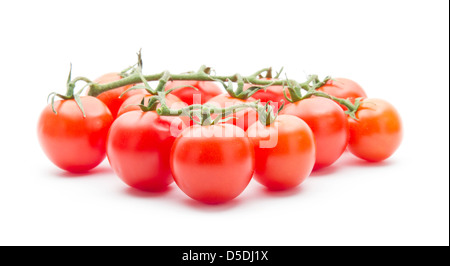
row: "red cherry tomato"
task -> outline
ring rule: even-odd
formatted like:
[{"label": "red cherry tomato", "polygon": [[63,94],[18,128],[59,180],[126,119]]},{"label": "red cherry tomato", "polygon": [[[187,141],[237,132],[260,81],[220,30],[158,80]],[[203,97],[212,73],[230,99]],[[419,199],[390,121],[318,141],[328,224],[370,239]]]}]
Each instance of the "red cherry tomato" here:
[{"label": "red cherry tomato", "polygon": [[[143,97],[144,99],[144,105],[148,105],[148,100],[153,96],[150,94],[138,94],[130,96],[126,101],[124,101],[122,105],[119,109],[117,116],[118,117],[122,115],[127,112],[131,111],[140,110],[139,104],[141,104]],[[166,97],[166,105],[175,109],[183,107],[187,105],[183,102],[177,97],[171,94],[167,94]]]},{"label": "red cherry tomato", "polygon": [[191,106],[194,103],[194,99],[200,99],[200,102],[195,102],[197,104],[201,104],[205,103],[210,99],[218,95],[223,93],[219,86],[217,86],[214,82],[210,81],[181,81],[175,80],[177,81],[170,81],[166,83],[165,89],[167,90],[185,85],[193,86],[199,90],[196,90],[191,87],[185,87],[174,90],[172,93],[184,102]]},{"label": "red cherry tomato", "polygon": [[[121,97],[120,97],[123,93],[134,85],[133,84],[129,85],[109,90],[98,95],[97,98],[107,105],[115,119],[119,110],[123,102],[133,95],[137,94],[141,94],[145,93],[145,90],[132,90],[128,92]],[[100,84],[104,84],[108,83],[122,79],[119,73],[109,73],[100,77],[93,82]]]},{"label": "red cherry tomato", "polygon": [[164,191],[173,181],[170,169],[170,152],[173,143],[176,137],[184,126],[181,120],[177,117],[159,116],[153,111],[146,112],[138,111],[127,112],[116,119],[112,125],[108,135],[107,146],[107,155],[112,168],[117,175],[128,185],[134,188],[146,191]]},{"label": "red cherry tomato", "polygon": [[[249,126],[258,121],[258,114],[256,110],[252,108],[247,108],[247,109],[239,111],[237,113],[230,115],[231,119],[225,123],[233,124],[237,126],[246,131]],[[219,107],[224,108],[229,107],[235,105],[257,101],[251,97],[246,100],[238,99],[239,98],[234,98],[227,93],[226,94],[222,94],[210,99],[207,103],[212,103],[217,105]]]},{"label": "red cherry tomato", "polygon": [[255,166],[254,157],[254,151],[250,140],[245,136],[245,132],[241,129],[233,125],[227,124],[220,124],[209,126],[201,126],[195,125],[183,131],[175,141],[171,154],[171,168],[175,181],[182,191],[190,197],[201,202],[211,204],[222,203],[231,200],[241,194],[249,183],[253,174]]},{"label": "red cherry tomato", "polygon": [[400,116],[396,109],[389,103],[380,99],[367,98],[363,100],[358,110],[355,115],[357,120],[349,118],[349,127],[350,137],[348,146],[351,153],[358,157],[372,162],[376,162],[384,160],[388,158],[396,151],[400,144],[402,139],[402,124]]},{"label": "red cherry tomato", "polygon": [[314,97],[289,104],[280,112],[283,114],[288,114],[297,116],[306,122],[312,130],[314,135],[316,147],[316,160],[314,169],[317,169],[328,166],[335,162],[343,153],[348,143],[348,125],[347,118],[342,109],[338,104],[331,100],[320,97]]},{"label": "red cherry tomato", "polygon": [[307,124],[302,120],[295,116],[287,115],[279,115],[272,124],[268,126],[264,126],[260,123],[255,123],[248,128],[246,134],[254,144],[255,152],[255,172],[254,176],[257,181],[271,190],[282,190],[295,187],[302,183],[309,175],[313,168],[315,161],[315,147],[313,133]]},{"label": "red cherry tomato", "polygon": [[[323,86],[317,90],[322,91],[330,95],[334,96],[338,98],[346,99],[350,99],[351,102],[354,103],[356,98],[367,98],[366,94],[362,87],[357,83],[351,80],[344,78],[337,78],[333,80],[330,80]],[[345,110],[348,108],[343,105],[339,105]]]},{"label": "red cherry tomato", "polygon": [[74,100],[63,100],[54,102],[54,108],[57,114],[52,111],[51,105],[48,105],[43,111],[40,116],[38,124],[38,135],[39,141],[47,157],[57,166],[69,172],[85,172],[95,167],[102,162],[105,157],[106,137],[113,118],[107,106],[97,99],[89,96],[83,96],[80,101],[87,117],[84,117],[79,107]]},{"label": "red cherry tomato", "polygon": [[[283,101],[286,105],[287,101],[283,92],[283,86],[279,85],[273,85],[268,87],[264,90],[260,90],[253,94],[252,98],[261,100],[262,104],[266,103],[271,100],[272,104],[276,110],[277,109],[282,106]],[[251,84],[245,84],[244,86],[244,90],[246,90],[252,86]],[[286,93],[289,98],[290,94],[286,87]],[[272,79],[266,78],[261,79],[264,80],[270,80]]]}]

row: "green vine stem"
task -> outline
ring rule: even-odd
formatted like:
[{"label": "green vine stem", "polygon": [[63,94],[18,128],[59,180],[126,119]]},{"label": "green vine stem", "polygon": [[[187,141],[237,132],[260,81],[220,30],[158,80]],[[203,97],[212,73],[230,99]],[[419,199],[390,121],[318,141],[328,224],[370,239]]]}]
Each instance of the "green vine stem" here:
[{"label": "green vine stem", "polygon": [[[155,110],[162,115],[177,116],[181,115],[196,116],[200,118],[200,124],[206,124],[217,123],[219,120],[211,118],[211,114],[219,114],[223,118],[230,114],[246,108],[253,108],[257,110],[260,115],[260,123],[268,125],[274,121],[279,111],[275,115],[273,110],[269,105],[261,106],[256,102],[233,106],[224,109],[211,106],[212,105],[192,105],[181,109],[173,110],[168,107],[165,102],[165,97],[170,91],[165,92],[165,86],[168,81],[177,80],[214,81],[221,83],[229,94],[233,97],[243,99],[247,99],[259,90],[265,89],[269,86],[275,85],[279,85],[283,86],[283,90],[286,100],[290,102],[297,102],[315,96],[331,99],[347,107],[346,113],[354,119],[360,104],[360,99],[357,99],[354,104],[347,99],[340,99],[317,90],[332,78],[328,77],[321,81],[316,74],[308,76],[307,80],[301,83],[287,77],[284,79],[278,79],[283,69],[276,73],[275,79],[271,79],[272,75],[272,68],[263,68],[248,76],[242,76],[239,74],[235,74],[227,76],[211,75],[212,69],[203,64],[196,73],[195,71],[178,74],[172,74],[168,71],[164,71],[160,73],[148,75],[142,75],[142,59],[140,51],[138,54],[138,63],[122,71],[122,79],[112,82],[104,84],[95,83],[84,77],[80,77],[70,80],[70,74],[67,85],[68,89],[66,95],[52,94],[52,104],[55,96],[63,98],[74,98],[79,103],[79,93],[74,94],[73,91],[77,82],[82,81],[86,82],[90,87],[88,95],[94,97],[104,92],[120,87],[132,84],[143,83],[143,85],[138,85],[130,89],[143,87],[158,99],[149,101],[150,105],[146,108],[142,106],[143,110],[154,110],[158,101],[161,106]],[[152,89],[148,83],[150,81],[159,81],[156,89]],[[246,90],[243,89],[244,84],[251,84],[251,87]],[[237,83],[237,89],[233,89],[233,83]],[[285,90],[289,91],[290,96],[289,98]],[[261,78],[263,73],[267,79]],[[83,111],[81,104],[79,108]]]},{"label": "green vine stem", "polygon": [[[259,101],[252,102],[239,104],[224,108],[221,108],[214,105],[208,104],[195,104],[178,109],[170,109],[166,104],[161,104],[161,107],[156,109],[156,112],[161,116],[188,116],[192,118],[196,116],[200,118],[200,125],[207,125],[216,124],[220,122],[229,115],[240,111],[249,108],[253,108],[257,110],[264,107],[259,105]],[[213,120],[210,116],[217,113],[218,117]],[[162,98],[159,96],[153,96],[155,97]]]},{"label": "green vine stem", "polygon": [[[238,82],[239,79],[242,79],[243,83],[263,86],[270,85],[282,85],[286,82],[282,80],[262,80],[257,77],[262,73],[266,72],[271,68],[265,68],[260,70],[249,76],[240,77],[240,75],[236,74],[228,76],[211,75],[209,74],[210,68],[203,66],[197,72],[193,72],[178,74],[170,74],[168,80],[186,80],[209,81]],[[89,91],[89,95],[94,97],[106,91],[127,85],[134,84],[142,82],[141,77],[138,73],[133,73],[128,76],[124,78],[110,83],[102,84],[92,83]],[[167,71],[162,72],[157,74],[143,75],[144,79],[147,81],[158,81],[164,76]]]},{"label": "green vine stem", "polygon": [[[262,124],[267,126],[273,123],[281,110],[284,108],[284,102],[275,114],[270,101],[264,105],[260,105],[260,100],[252,102],[237,104],[229,107],[223,108],[208,104],[195,104],[178,109],[172,109],[163,103],[161,105],[156,111],[160,116],[189,116],[195,123],[202,125],[212,125],[225,121],[227,116],[248,108],[255,109],[259,115],[259,120]],[[159,100],[165,96],[164,91],[159,95],[153,97],[148,101],[154,103],[151,99],[155,98]],[[195,115],[201,120],[198,122],[193,119]],[[219,115],[214,119],[210,118],[214,114]]]}]

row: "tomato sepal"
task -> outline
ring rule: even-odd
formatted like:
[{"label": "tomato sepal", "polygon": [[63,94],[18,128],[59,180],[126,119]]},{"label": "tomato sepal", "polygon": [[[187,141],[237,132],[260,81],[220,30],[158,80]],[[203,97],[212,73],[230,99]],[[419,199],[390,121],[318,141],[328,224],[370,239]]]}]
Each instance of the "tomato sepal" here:
[{"label": "tomato sepal", "polygon": [[[54,114],[57,114],[57,111],[56,111],[54,106],[55,102],[55,97],[59,97],[63,100],[67,100],[74,99],[76,103],[83,115],[83,118],[87,118],[81,101],[80,96],[82,92],[86,87],[91,85],[92,83],[93,82],[88,79],[83,77],[79,77],[72,80],[72,64],[70,64],[70,68],[68,78],[66,84],[66,89],[67,87],[66,93],[65,95],[54,92],[50,93],[47,98],[47,102],[51,99],[51,108]],[[87,83],[76,93],[74,93],[75,88],[78,81],[83,81]]]},{"label": "tomato sepal", "polygon": [[[356,98],[354,104],[354,109],[351,110],[351,109],[346,110],[344,113],[353,119],[357,121],[359,119],[356,116],[356,112],[357,112],[361,104],[361,102],[364,98],[362,97],[358,97],[360,98]],[[346,99],[345,101],[350,104],[352,104],[350,100]]]}]

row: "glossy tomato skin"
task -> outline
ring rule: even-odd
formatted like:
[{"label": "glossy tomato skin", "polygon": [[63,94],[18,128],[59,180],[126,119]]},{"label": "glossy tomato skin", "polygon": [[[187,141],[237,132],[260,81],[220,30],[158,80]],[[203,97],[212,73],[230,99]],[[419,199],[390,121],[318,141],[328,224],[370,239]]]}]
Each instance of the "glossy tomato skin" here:
[{"label": "glossy tomato skin", "polygon": [[194,125],[183,131],[176,140],[173,146],[171,154],[171,167],[175,182],[186,195],[198,201],[209,204],[217,204],[229,201],[240,195],[250,182],[253,174],[255,165],[254,156],[254,151],[250,140],[245,136],[245,132],[241,129],[231,124],[218,124],[220,125],[204,126]]},{"label": "glossy tomato skin", "polygon": [[[270,101],[274,104],[271,105],[276,109],[277,109],[282,106],[283,102],[286,104],[288,102],[285,97],[283,91],[283,86],[279,85],[273,85],[268,87],[264,90],[260,90],[253,94],[252,98],[259,100],[264,104]],[[244,85],[244,90],[246,90],[252,86],[253,85],[247,84]],[[290,93],[286,88],[286,93],[288,97],[290,97]],[[261,79],[264,80],[271,80],[273,79],[266,78]]]},{"label": "glossy tomato skin", "polygon": [[[256,110],[252,108],[247,108],[227,117],[232,117],[232,119],[228,120],[226,123],[232,124],[237,126],[246,131],[249,126],[258,121],[258,114]],[[245,100],[234,98],[227,93],[211,98],[207,103],[212,103],[222,108],[230,107],[230,106],[252,102],[256,101],[256,99],[250,98]]]},{"label": "glossy tomato skin", "polygon": [[174,81],[170,81],[166,83],[165,89],[167,90],[181,86],[186,85],[192,86],[198,89],[196,90],[191,87],[185,87],[174,90],[172,93],[184,102],[191,106],[194,103],[194,100],[200,99],[200,102],[195,102],[197,104],[201,104],[205,103],[210,99],[214,97],[223,93],[219,86],[217,86],[214,82],[210,81],[198,81],[188,80],[184,81],[180,80],[176,80]]},{"label": "glossy tomato skin", "polygon": [[108,135],[107,146],[107,154],[110,164],[114,171],[127,185],[140,190],[156,192],[157,191],[164,191],[173,181],[169,163],[170,157],[170,151],[176,137],[184,126],[181,120],[177,117],[171,117],[159,116],[153,111],[146,112],[138,111],[130,111],[117,118],[112,125]]},{"label": "glossy tomato skin", "polygon": [[314,137],[312,131],[306,123],[298,117],[290,115],[279,115],[271,125],[265,126],[258,122],[249,127],[246,134],[252,142],[255,150],[255,169],[254,178],[260,183],[265,186],[270,190],[283,190],[293,188],[301,184],[310,175],[315,163],[315,148]]},{"label": "glossy tomato skin", "polygon": [[42,148],[47,156],[55,165],[64,170],[76,173],[85,172],[92,169],[102,162],[105,157],[106,139],[109,128],[113,120],[113,118],[107,106],[97,99],[89,96],[81,96],[81,102],[87,117],[84,117],[80,109],[74,100],[63,100],[55,102],[54,107],[57,114],[53,112],[50,103],[41,113],[38,124],[38,138]]},{"label": "glossy tomato skin", "polygon": [[[330,80],[323,86],[317,90],[322,91],[330,95],[337,97],[337,98],[348,99],[354,104],[356,98],[367,98],[366,93],[360,85],[354,81],[344,78],[335,78],[334,80]],[[348,110],[344,105],[340,105],[343,110]]]},{"label": "glossy tomato skin", "polygon": [[395,107],[386,101],[381,99],[368,98],[363,100],[358,110],[355,115],[358,120],[348,118],[349,122],[349,127],[350,137],[348,147],[351,153],[362,159],[372,162],[378,162],[389,158],[397,149],[401,144],[403,132],[401,119],[399,114]]},{"label": "glossy tomato skin", "polygon": [[[125,100],[126,101],[130,97],[137,94],[144,94],[146,90],[132,90],[128,92],[121,97],[120,97],[123,93],[135,84],[130,84],[132,85],[128,85],[110,90],[102,93],[97,96],[96,97],[106,104],[110,110],[114,118],[116,118],[118,113],[119,109]],[[99,84],[104,84],[116,81],[122,79],[121,75],[118,73],[108,73],[93,81]]]},{"label": "glossy tomato skin", "polygon": [[288,114],[296,116],[305,121],[311,129],[314,135],[316,147],[316,160],[314,169],[319,169],[330,165],[336,161],[342,154],[345,150],[347,146],[349,137],[348,130],[348,123],[347,118],[342,109],[338,104],[331,100],[320,97],[314,97],[289,104],[280,112],[283,114]]}]

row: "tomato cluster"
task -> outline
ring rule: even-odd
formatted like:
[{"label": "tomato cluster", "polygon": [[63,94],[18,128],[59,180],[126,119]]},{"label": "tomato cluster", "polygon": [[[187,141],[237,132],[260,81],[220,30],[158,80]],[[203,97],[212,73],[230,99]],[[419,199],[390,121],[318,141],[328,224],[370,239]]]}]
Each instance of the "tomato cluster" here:
[{"label": "tomato cluster", "polygon": [[[346,149],[358,157],[371,162],[385,160],[393,154],[400,144],[402,137],[402,128],[400,116],[393,106],[384,100],[369,98],[359,84],[347,79],[337,78],[325,82],[316,88],[317,93],[296,101],[284,85],[272,85],[255,90],[251,97],[237,98],[225,93],[213,82],[192,80],[163,81],[163,91],[158,93],[159,101],[154,101],[155,96],[142,89],[133,90],[133,84],[111,89],[94,96],[65,97],[46,106],[38,123],[38,137],[44,152],[55,165],[69,172],[85,172],[97,166],[107,156],[112,169],[123,182],[134,188],[146,191],[164,191],[174,181],[185,194],[194,199],[209,204],[215,204],[229,201],[241,194],[253,178],[270,190],[283,190],[297,187],[315,170],[329,166],[338,160]],[[110,73],[96,80],[96,84],[105,84],[122,79],[119,73]],[[193,110],[196,103],[203,113],[191,112],[187,114],[173,110]],[[160,113],[161,108],[172,111],[167,115]],[[255,89],[246,84],[242,91]],[[348,111],[348,106],[355,106],[353,113]],[[210,123],[203,123],[204,115]],[[224,113],[212,112],[216,108]],[[224,114],[229,108],[232,112]]]}]

